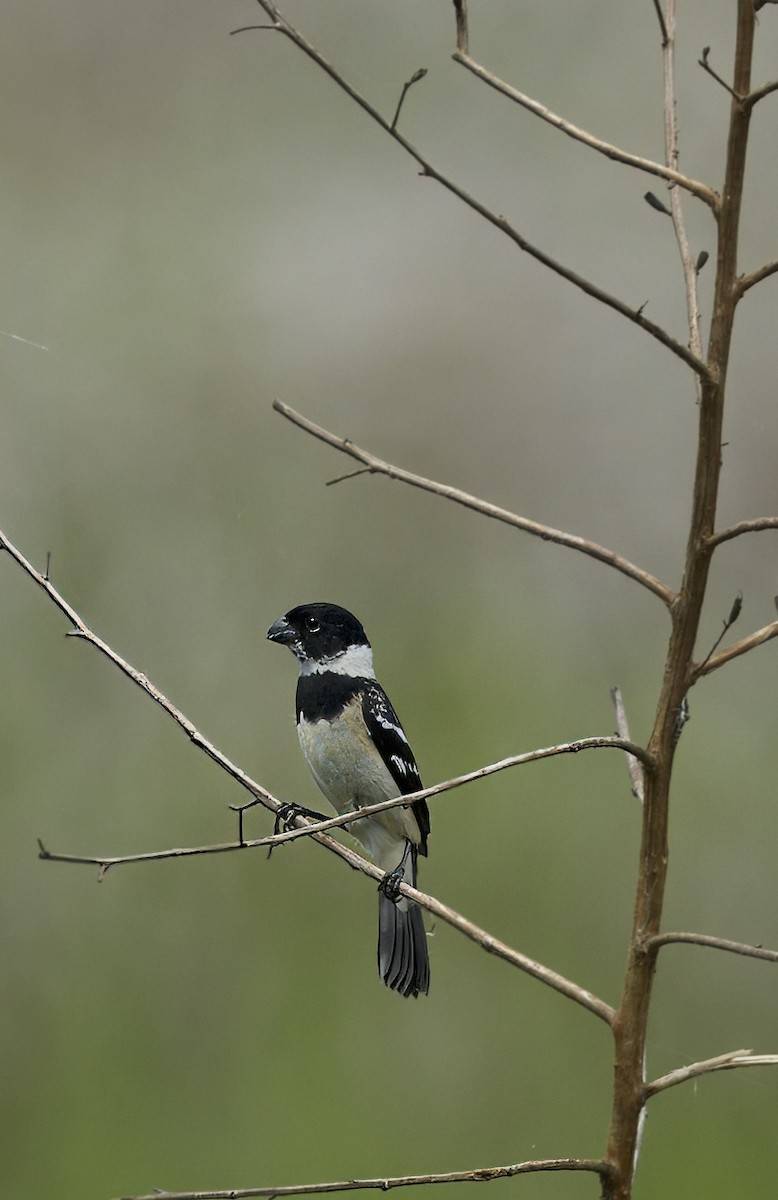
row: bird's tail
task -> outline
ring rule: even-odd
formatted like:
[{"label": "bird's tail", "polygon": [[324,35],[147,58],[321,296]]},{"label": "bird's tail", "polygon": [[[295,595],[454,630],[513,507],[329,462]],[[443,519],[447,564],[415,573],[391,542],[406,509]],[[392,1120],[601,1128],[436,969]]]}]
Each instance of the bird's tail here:
[{"label": "bird's tail", "polygon": [[[405,996],[416,996],[429,992],[429,960],[426,936],[421,908],[402,895],[396,901],[387,896],[384,891],[379,891],[379,920],[378,963],[380,976],[388,987]],[[403,882],[416,886],[417,847],[409,842],[402,864]]]}]

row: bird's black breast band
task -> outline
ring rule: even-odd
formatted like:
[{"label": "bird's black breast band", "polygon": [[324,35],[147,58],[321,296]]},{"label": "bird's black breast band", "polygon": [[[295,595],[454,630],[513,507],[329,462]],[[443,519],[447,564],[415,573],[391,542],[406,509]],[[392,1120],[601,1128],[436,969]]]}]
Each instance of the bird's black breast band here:
[{"label": "bird's black breast band", "polygon": [[296,696],[297,720],[304,719],[311,722],[322,720],[331,720],[338,716],[352,699],[366,686],[367,680],[330,671],[300,675],[298,680]]}]

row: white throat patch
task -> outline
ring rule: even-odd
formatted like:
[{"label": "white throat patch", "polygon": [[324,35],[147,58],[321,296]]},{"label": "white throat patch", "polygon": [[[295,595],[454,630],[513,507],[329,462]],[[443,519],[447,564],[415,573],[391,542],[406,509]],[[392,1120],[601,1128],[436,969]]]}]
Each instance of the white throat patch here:
[{"label": "white throat patch", "polygon": [[317,660],[306,659],[301,661],[301,675],[329,672],[350,676],[356,676],[374,679],[373,657],[371,648],[366,645],[351,645],[339,654],[329,659]]}]

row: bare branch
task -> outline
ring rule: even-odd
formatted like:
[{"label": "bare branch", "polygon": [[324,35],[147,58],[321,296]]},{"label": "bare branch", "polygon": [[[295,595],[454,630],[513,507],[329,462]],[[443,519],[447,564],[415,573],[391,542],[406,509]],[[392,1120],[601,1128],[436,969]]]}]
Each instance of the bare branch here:
[{"label": "bare branch", "polygon": [[312,822],[263,840],[257,844],[275,846],[307,835],[347,826],[366,817],[375,815],[396,807],[405,807],[420,800],[427,800],[467,784],[514,767],[567,754],[575,754],[592,749],[615,749],[624,751],[632,760],[643,765],[647,771],[653,770],[654,760],[644,748],[627,739],[619,737],[589,737],[534,750],[506,758],[455,777],[414,793],[403,795],[319,822]]},{"label": "bare branch", "polygon": [[744,104],[750,108],[767,96],[778,90],[778,80],[774,80],[752,91],[744,100]]},{"label": "bare branch", "polygon": [[744,1049],[704,1060],[676,1070],[647,1084],[645,1090],[645,1098],[648,1099],[660,1092],[689,1080],[711,1072],[746,1067],[778,1065],[778,1055],[753,1055],[752,1050]]},{"label": "bare branch", "polygon": [[378,473],[444,497],[482,514],[513,526],[542,539],[575,549],[610,566],[641,584],[660,598],[668,607],[673,603],[674,593],[653,576],[612,551],[586,539],[553,528],[520,516],[453,487],[433,481],[385,462],[347,439],[331,433],[277,399],[273,403],[273,408],[291,422],[325,443],[363,463],[371,473]]},{"label": "bare branch", "polygon": [[519,249],[605,306],[611,308],[648,333],[684,362],[703,379],[711,378],[707,364],[692,353],[687,346],[676,340],[663,328],[646,318],[641,308],[635,309],[551,257],[520,234],[503,216],[492,211],[441,172],[415,147],[360,93],[356,90],[334,66],[283,17],[271,0],[256,0],[274,22],[274,28],[282,33],[313,61],[419,164],[423,175],[434,179],[466,205],[507,236]]},{"label": "bare branch", "polygon": [[707,541],[708,547],[713,547],[746,533],[778,528],[778,517],[765,517],[746,520],[713,534]]},{"label": "bare branch", "polygon": [[711,673],[733,659],[778,636],[778,620],[758,630],[714,655],[701,664],[691,664],[690,671],[690,686],[700,678]]},{"label": "bare branch", "polygon": [[41,589],[70,622],[72,627],[68,634],[91,644],[149,696],[186,734],[192,743],[205,753],[263,805],[275,812],[280,803],[269,792],[228,759],[221,751],[217,750],[149,679],[125,660],[91,630],[72,606],[61,596],[48,577],[35,569],[2,531],[0,531],[0,551],[5,550]]},{"label": "bare branch", "polygon": [[595,150],[611,160],[627,165],[678,185],[705,202],[714,212],[718,209],[719,197],[713,189],[702,183],[683,175],[675,166],[662,164],[627,152],[580,128],[554,112],[541,103],[508,84],[471,58],[466,52],[458,51],[452,56],[454,60],[491,87],[573,139]]},{"label": "bare branch", "polygon": [[[442,921],[456,929],[488,953],[492,954],[548,986],[597,1016],[608,1025],[612,1024],[615,1013],[612,1007],[589,991],[496,938],[439,900],[405,883],[400,883],[397,888],[401,894],[406,895]],[[179,850],[118,858],[91,858],[84,856],[58,855],[48,851],[41,845],[40,857],[48,860],[96,865],[101,868],[101,878],[109,868],[120,863],[181,856],[190,853],[209,853],[244,849],[275,843],[276,839],[267,838],[255,841],[200,848],[191,851]],[[385,878],[385,872],[349,848],[321,833],[314,833],[311,829],[310,835],[364,874],[380,882]]]},{"label": "bare branch", "polygon": [[110,868],[127,864],[147,862],[221,853],[255,848],[262,845],[267,845],[272,839],[264,839],[248,840],[194,847],[183,847],[118,856],[74,854],[50,851],[39,837],[38,842],[39,851],[38,858],[44,861],[93,866],[99,867],[98,881],[102,881]]},{"label": "bare branch", "polygon": [[[699,358],[703,358],[698,293],[698,272],[695,258],[691,251],[686,230],[681,193],[677,186],[669,186],[672,220],[681,261],[685,285],[687,316],[690,349]],[[677,171],[679,159],[678,134],[675,92],[675,34],[676,0],[667,0],[665,16],[665,35],[663,43],[664,82],[665,86],[664,105],[664,125],[665,155],[668,168]],[[697,400],[701,400],[701,380],[697,375],[695,379]]]},{"label": "bare branch", "polygon": [[735,294],[736,300],[740,300],[749,289],[765,279],[775,274],[778,270],[778,260],[774,260],[763,265],[751,273],[737,278],[735,289]]},{"label": "bare branch", "polygon": [[[428,799],[510,768],[566,754],[573,754],[592,749],[622,749],[632,762],[643,763],[649,771],[653,765],[652,757],[641,747],[623,738],[591,737],[536,750],[503,759],[419,791],[360,808],[315,822],[302,818],[295,828],[257,839],[240,838],[234,842],[139,853],[123,856],[88,856],[49,851],[39,839],[39,856],[42,860],[98,866],[101,870],[101,877],[112,867],[125,864],[191,856],[222,853],[243,849],[274,848],[292,841],[346,827],[360,820],[397,807],[405,807],[417,801]],[[242,812],[258,801],[252,801],[238,809]],[[282,802],[273,797],[274,803],[280,807]]]},{"label": "bare branch", "polygon": [[526,1161],[518,1164],[446,1173],[363,1179],[351,1179],[339,1182],[236,1189],[178,1192],[158,1190],[142,1195],[122,1198],[125,1200],[248,1200],[253,1197],[276,1197],[330,1193],[368,1189],[388,1190],[398,1187],[465,1182],[484,1182],[526,1174],[542,1172],[579,1171],[591,1172],[604,1176],[610,1174],[610,1164],[603,1160],[596,1160],[564,1158]]},{"label": "bare branch", "polygon": [[467,12],[467,0],[454,0],[454,4],[456,16],[457,47],[458,51],[464,54],[468,54],[469,46],[468,19]]},{"label": "bare branch", "polygon": [[778,951],[767,949],[761,946],[745,944],[708,935],[685,932],[669,932],[656,935],[646,944],[650,947],[659,947],[670,944],[693,944],[767,961],[778,963]]},{"label": "bare branch", "polygon": [[[644,799],[644,793],[643,770],[640,758],[636,756],[629,750],[625,749],[625,755],[631,782],[631,790],[634,797],[642,804]],[[610,692],[611,698],[615,711],[617,723],[617,729],[619,737],[629,743],[631,741],[625,707],[620,687],[615,685]]]}]

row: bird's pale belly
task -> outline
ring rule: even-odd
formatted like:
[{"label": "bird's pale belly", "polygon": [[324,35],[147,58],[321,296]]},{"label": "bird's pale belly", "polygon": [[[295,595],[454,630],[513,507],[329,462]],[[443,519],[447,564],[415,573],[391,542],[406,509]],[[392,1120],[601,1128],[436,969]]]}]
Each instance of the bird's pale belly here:
[{"label": "bird's pale belly", "polygon": [[[343,715],[331,722],[321,721],[314,724],[298,723],[298,735],[305,758],[317,784],[332,806],[340,813],[400,796],[400,790],[368,739],[360,713],[352,713],[347,709]],[[411,810],[399,807],[355,823],[349,828],[376,861],[387,869],[392,869],[402,855],[406,837],[418,845],[420,838],[417,822]]]}]

